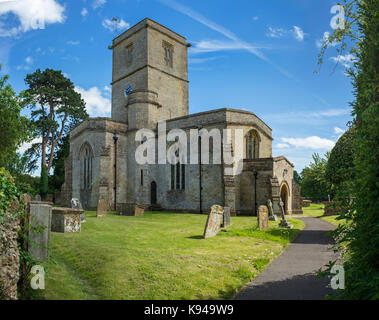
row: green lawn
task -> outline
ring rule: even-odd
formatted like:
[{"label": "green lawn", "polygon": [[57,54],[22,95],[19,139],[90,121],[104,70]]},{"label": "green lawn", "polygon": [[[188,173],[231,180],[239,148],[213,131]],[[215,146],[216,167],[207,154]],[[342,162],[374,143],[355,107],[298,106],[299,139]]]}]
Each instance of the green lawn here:
[{"label": "green lawn", "polygon": [[45,290],[33,298],[47,299],[230,299],[245,284],[250,281],[286,248],[290,240],[294,238],[304,226],[303,222],[297,219],[290,219],[294,226],[293,230],[280,229],[277,222],[270,222],[270,229],[266,231],[256,230],[256,217],[232,217],[229,229],[212,238],[201,239],[207,215],[160,213],[147,212],[143,217],[128,217],[111,214],[104,218],[96,218],[95,212],[86,212],[87,223],[82,224],[82,232],[78,234],[51,233],[51,261],[47,266]]},{"label": "green lawn", "polygon": [[303,210],[304,216],[311,216],[319,218],[333,224],[333,225],[337,226],[342,223],[346,221],[345,219],[337,220],[338,215],[328,216],[324,216],[324,205],[322,204],[311,204],[310,207],[303,207]]}]

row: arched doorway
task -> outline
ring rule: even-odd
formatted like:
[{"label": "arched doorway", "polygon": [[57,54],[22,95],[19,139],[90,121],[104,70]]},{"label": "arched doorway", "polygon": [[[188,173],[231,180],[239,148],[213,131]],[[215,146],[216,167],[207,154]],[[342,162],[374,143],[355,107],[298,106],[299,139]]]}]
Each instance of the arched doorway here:
[{"label": "arched doorway", "polygon": [[280,193],[280,197],[284,204],[284,208],[285,214],[288,214],[288,207],[289,195],[289,191],[286,183],[283,183],[281,187]]},{"label": "arched doorway", "polygon": [[157,204],[157,185],[155,181],[152,181],[151,184],[151,205],[153,205]]}]

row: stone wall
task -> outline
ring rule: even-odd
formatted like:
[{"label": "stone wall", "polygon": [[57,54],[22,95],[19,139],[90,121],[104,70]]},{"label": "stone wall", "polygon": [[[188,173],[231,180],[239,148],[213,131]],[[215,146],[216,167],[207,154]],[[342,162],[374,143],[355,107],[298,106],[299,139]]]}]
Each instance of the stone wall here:
[{"label": "stone wall", "polygon": [[19,220],[12,217],[13,213],[18,210],[18,203],[14,202],[9,210],[9,214],[5,216],[4,224],[0,224],[0,299],[15,300],[17,299],[17,283],[19,279],[19,265],[20,267],[19,253],[17,240],[19,228],[20,230]]}]

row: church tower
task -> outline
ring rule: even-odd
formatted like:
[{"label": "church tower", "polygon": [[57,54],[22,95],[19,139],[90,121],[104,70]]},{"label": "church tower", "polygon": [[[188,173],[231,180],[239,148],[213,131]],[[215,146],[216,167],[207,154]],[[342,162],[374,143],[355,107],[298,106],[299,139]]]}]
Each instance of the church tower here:
[{"label": "church tower", "polygon": [[155,128],[158,121],[184,116],[189,114],[188,95],[188,76],[187,53],[188,45],[185,38],[156,22],[146,18],[113,40],[112,97],[112,120],[127,123],[129,130],[143,128]]}]

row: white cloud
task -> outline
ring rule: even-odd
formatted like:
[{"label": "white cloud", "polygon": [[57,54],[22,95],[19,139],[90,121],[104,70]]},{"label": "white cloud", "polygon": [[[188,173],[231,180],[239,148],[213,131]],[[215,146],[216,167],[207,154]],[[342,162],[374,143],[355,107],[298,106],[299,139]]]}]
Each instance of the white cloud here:
[{"label": "white cloud", "polygon": [[255,21],[256,21],[260,18],[258,16],[254,16],[253,19]]},{"label": "white cloud", "polygon": [[106,2],[108,0],[95,0],[92,4],[93,9],[96,9],[103,6]]},{"label": "white cloud", "polygon": [[336,57],[331,57],[330,59],[334,61],[336,63],[340,63],[346,68],[351,68],[353,64],[356,60],[356,58],[351,54],[348,54],[344,55],[339,55]]},{"label": "white cloud", "polygon": [[84,17],[87,16],[88,12],[89,11],[85,8],[84,7],[81,11],[81,15]]},{"label": "white cloud", "polygon": [[278,38],[283,37],[287,34],[287,31],[285,29],[281,28],[274,28],[270,26],[267,28],[269,29],[267,33],[266,32],[266,36],[274,38]]},{"label": "white cloud", "polygon": [[305,36],[304,32],[300,27],[296,26],[293,27],[293,32],[296,40],[301,41],[305,40],[304,39],[304,35]]},{"label": "white cloud", "polygon": [[289,145],[285,143],[279,143],[274,146],[279,149],[283,149],[290,148],[290,145]]},{"label": "white cloud", "polygon": [[21,153],[23,153],[29,149],[32,145],[32,144],[39,143],[42,141],[41,138],[37,138],[33,139],[31,142],[25,143],[24,143],[18,148],[18,152]]},{"label": "white cloud", "polygon": [[33,63],[33,61],[32,57],[28,56],[25,60],[26,63],[31,64]]},{"label": "white cloud", "polygon": [[77,92],[81,94],[82,98],[86,103],[86,109],[90,116],[104,116],[108,115],[111,111],[111,101],[107,98],[103,96],[99,88],[95,87],[89,88],[91,89],[86,90],[80,87],[76,86],[75,89]]},{"label": "white cloud", "polygon": [[310,136],[312,137],[300,138],[280,138],[281,141],[288,144],[296,147],[296,148],[317,149],[326,149],[328,150],[333,148],[335,144],[335,142],[334,141],[316,136]]},{"label": "white cloud", "polygon": [[15,1],[2,2],[0,6],[0,16],[12,13],[17,16],[20,22],[20,25],[7,30],[0,24],[0,36],[15,36],[21,32],[25,32],[34,29],[44,29],[46,24],[63,23],[65,19],[64,12],[65,8],[59,4],[56,0],[19,0]]},{"label": "white cloud", "polygon": [[310,113],[310,116],[313,117],[333,117],[337,116],[348,115],[350,112],[350,110],[341,108],[342,109],[333,109],[321,110],[316,112]]},{"label": "white cloud", "polygon": [[102,26],[108,30],[113,32],[114,31],[119,31],[123,29],[128,29],[130,26],[130,24],[125,21],[121,18],[121,20],[117,20],[113,21],[109,19],[104,19],[102,23]]},{"label": "white cloud", "polygon": [[80,41],[75,41],[69,40],[71,41],[67,41],[67,44],[72,45],[79,45],[80,43]]},{"label": "white cloud", "polygon": [[342,134],[346,131],[338,127],[334,127],[334,133],[340,135],[338,134]]},{"label": "white cloud", "polygon": [[329,41],[330,33],[328,32],[324,32],[323,37],[322,39],[316,40],[316,46],[319,48],[321,48],[324,44],[326,41],[328,44],[328,46],[336,47],[337,43],[336,41],[330,42]]},{"label": "white cloud", "polygon": [[254,50],[265,48],[270,48],[268,47],[262,47],[254,46],[249,44],[245,44],[238,42],[226,40],[207,40],[205,41],[201,41],[197,43],[194,44],[196,45],[190,48],[190,53],[196,54],[197,53],[202,53],[222,51],[239,50],[251,50],[256,49]]}]

